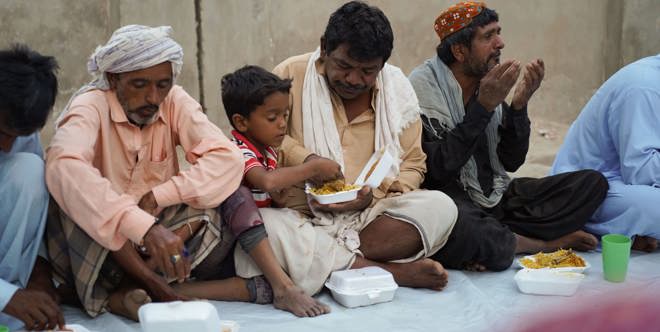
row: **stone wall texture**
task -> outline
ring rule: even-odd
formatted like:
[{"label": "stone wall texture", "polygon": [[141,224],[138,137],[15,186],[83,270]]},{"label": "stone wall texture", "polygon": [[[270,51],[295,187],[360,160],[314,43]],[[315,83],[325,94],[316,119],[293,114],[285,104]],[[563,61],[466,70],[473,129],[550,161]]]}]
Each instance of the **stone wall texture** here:
[{"label": "stone wall texture", "polygon": [[[5,0],[0,3],[0,48],[16,42],[25,43],[42,53],[56,56],[61,66],[59,73],[61,94],[56,105],[55,114],[59,112],[73,92],[89,79],[86,70],[86,60],[97,45],[105,43],[114,29],[126,24],[169,25],[173,26],[175,39],[181,43],[185,52],[184,69],[178,83],[201,101],[209,117],[225,131],[229,128],[219,96],[219,84],[221,76],[249,63],[259,65],[269,69],[289,56],[311,51],[317,47],[329,16],[344,1],[328,0],[80,0]],[[526,0],[492,0],[487,3],[499,13],[505,47],[503,58],[515,58],[525,62],[540,56],[546,62],[546,79],[530,106],[531,116],[563,123],[570,123],[602,82],[622,66],[642,57],[660,53],[660,1],[656,0]],[[380,7],[389,18],[395,32],[395,48],[390,63],[400,66],[407,73],[424,60],[432,56],[438,41],[431,27],[436,15],[455,1],[439,0],[371,0],[370,4]],[[54,131],[50,123],[43,131],[44,142],[48,142]]]}]

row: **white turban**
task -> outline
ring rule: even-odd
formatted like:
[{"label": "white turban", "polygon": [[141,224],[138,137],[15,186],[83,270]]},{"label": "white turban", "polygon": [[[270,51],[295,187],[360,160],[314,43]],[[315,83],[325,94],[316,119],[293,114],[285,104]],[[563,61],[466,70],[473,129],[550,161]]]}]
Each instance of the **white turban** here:
[{"label": "white turban", "polygon": [[170,26],[151,27],[139,25],[128,25],[115,30],[107,44],[98,47],[90,57],[87,64],[88,72],[92,75],[93,80],[81,88],[73,95],[56,121],[56,126],[68,111],[72,100],[79,95],[95,89],[106,90],[110,88],[105,73],[121,73],[139,70],[151,67],[167,61],[171,62],[172,66],[173,80],[175,80],[180,72],[183,62],[183,48],[169,36],[172,30]]}]

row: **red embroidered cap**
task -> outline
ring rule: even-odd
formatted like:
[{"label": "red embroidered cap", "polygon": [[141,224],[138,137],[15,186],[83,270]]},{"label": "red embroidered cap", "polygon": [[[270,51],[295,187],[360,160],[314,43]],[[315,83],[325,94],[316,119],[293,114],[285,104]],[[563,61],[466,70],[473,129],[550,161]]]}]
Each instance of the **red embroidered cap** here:
[{"label": "red embroidered cap", "polygon": [[464,1],[451,6],[440,14],[435,20],[434,29],[441,40],[445,39],[448,36],[464,28],[472,22],[473,18],[481,13],[484,8],[487,8],[485,3],[481,2]]}]

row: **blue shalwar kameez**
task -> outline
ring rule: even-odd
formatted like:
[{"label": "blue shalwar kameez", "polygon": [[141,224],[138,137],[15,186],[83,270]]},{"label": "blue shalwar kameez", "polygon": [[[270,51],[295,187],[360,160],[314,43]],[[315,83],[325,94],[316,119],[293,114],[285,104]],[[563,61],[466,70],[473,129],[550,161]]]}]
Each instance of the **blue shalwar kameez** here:
[{"label": "blue shalwar kameez", "polygon": [[[43,155],[38,134],[37,132],[29,136],[18,137],[14,143],[9,153],[0,152],[0,310],[3,310],[11,298],[18,289],[26,287],[41,245],[44,232],[49,198],[44,178],[44,168]],[[20,328],[24,325],[20,320],[0,312],[0,325],[7,325],[12,330]]]},{"label": "blue shalwar kameez", "polygon": [[623,68],[606,81],[584,108],[570,128],[551,170],[552,174],[583,169],[593,169],[601,172],[609,181],[609,190],[605,200],[586,226],[586,230],[595,234],[619,233],[629,236],[642,235],[660,239],[660,54],[639,60]]}]

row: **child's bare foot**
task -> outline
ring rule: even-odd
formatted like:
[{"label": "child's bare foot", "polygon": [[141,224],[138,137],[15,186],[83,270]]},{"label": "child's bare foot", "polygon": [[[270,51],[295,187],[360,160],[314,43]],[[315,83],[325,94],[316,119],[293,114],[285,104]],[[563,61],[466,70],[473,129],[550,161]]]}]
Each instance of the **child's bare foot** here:
[{"label": "child's bare foot", "polygon": [[283,310],[288,311],[299,317],[313,317],[329,313],[330,311],[330,307],[320,302],[308,295],[301,289],[294,285],[293,285],[279,289],[273,288],[273,296],[274,294],[273,303],[274,307]]},{"label": "child's bare foot", "polygon": [[632,249],[647,252],[649,253],[655,251],[658,247],[658,240],[654,238],[645,236],[637,235],[636,235],[632,245]]},{"label": "child's bare foot", "polygon": [[583,231],[579,230],[561,237],[555,240],[548,242],[548,251],[553,251],[561,248],[565,249],[569,249],[569,248],[580,251],[586,251],[593,250],[597,247],[598,242],[597,238],[593,235]]}]

